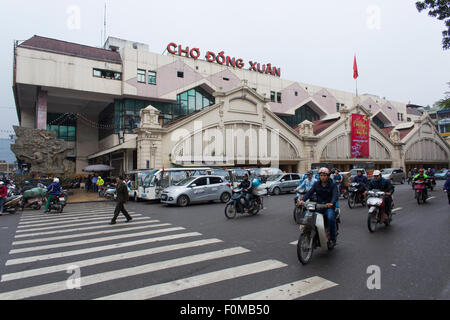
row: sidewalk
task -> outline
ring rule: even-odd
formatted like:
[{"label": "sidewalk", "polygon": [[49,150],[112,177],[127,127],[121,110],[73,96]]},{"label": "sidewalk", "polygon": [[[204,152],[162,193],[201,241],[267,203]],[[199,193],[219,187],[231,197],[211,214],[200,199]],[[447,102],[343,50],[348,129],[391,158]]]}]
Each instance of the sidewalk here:
[{"label": "sidewalk", "polygon": [[80,203],[87,202],[109,202],[111,201],[104,198],[100,198],[98,197],[98,193],[89,192],[89,193],[84,190],[80,189],[71,189],[70,192],[74,194],[68,196],[68,204]]}]

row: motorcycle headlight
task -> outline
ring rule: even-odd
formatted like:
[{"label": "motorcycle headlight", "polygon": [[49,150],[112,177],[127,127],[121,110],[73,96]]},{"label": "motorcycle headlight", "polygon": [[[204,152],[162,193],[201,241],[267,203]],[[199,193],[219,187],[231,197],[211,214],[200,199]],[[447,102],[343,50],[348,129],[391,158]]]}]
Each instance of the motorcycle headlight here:
[{"label": "motorcycle headlight", "polygon": [[380,206],[382,203],[382,199],[376,198],[369,198],[367,202],[368,205],[373,206]]}]

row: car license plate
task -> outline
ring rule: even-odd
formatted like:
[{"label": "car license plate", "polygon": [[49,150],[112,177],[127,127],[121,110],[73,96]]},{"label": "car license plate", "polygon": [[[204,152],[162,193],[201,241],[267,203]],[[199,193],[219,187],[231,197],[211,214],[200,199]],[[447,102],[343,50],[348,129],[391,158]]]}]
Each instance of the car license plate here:
[{"label": "car license plate", "polygon": [[141,194],[142,199],[143,198],[146,198],[147,196],[147,194]]},{"label": "car license plate", "polygon": [[64,202],[65,200],[65,198],[59,198],[59,201]]}]

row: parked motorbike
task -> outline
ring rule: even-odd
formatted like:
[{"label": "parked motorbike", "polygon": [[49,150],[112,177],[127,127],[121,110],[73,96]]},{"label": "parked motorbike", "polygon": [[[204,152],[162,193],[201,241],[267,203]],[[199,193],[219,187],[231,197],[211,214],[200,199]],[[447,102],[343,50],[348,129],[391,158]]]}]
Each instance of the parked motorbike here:
[{"label": "parked motorbike", "polygon": [[[225,216],[229,219],[234,219],[237,213],[245,214],[245,194],[242,189],[238,188],[233,190],[233,195],[231,199],[227,204],[225,210]],[[264,208],[262,196],[267,195],[267,188],[260,188],[253,191],[248,210],[248,214],[252,216],[256,215]]]},{"label": "parked motorbike", "polygon": [[50,212],[51,214],[51,211],[55,211],[58,213],[62,213],[66,204],[66,198],[64,193],[61,193],[57,196],[52,196],[52,198],[50,202],[49,209],[48,209]]},{"label": "parked motorbike", "polygon": [[364,193],[360,192],[360,188],[361,184],[356,182],[350,184],[349,189],[348,204],[351,210],[352,209],[357,205],[355,204],[360,204],[364,207],[367,205],[366,200]]},{"label": "parked motorbike", "polygon": [[109,200],[115,200],[116,196],[116,185],[114,184],[109,184],[104,187],[102,187],[101,197],[103,197]]},{"label": "parked motorbike", "polygon": [[[371,233],[375,232],[378,224],[382,224],[384,223],[387,228],[389,226],[392,220],[392,215],[388,216],[386,212],[385,201],[386,194],[384,191],[376,190],[370,190],[368,194],[367,204],[369,208],[368,218],[367,220],[368,228]],[[394,199],[392,201],[391,213],[394,206]]]},{"label": "parked motorbike", "polygon": [[21,207],[22,211],[27,208],[30,208],[34,210],[40,210],[42,207],[45,198],[39,197],[35,197],[37,198],[30,198],[26,200],[23,199]]},{"label": "parked motorbike", "polygon": [[422,201],[425,204],[427,200],[428,197],[427,190],[426,182],[423,180],[416,180],[414,184],[415,195],[415,199],[416,199],[418,204],[420,205]]},{"label": "parked motorbike", "polygon": [[[325,251],[332,250],[334,249],[329,244],[329,225],[326,217],[324,214],[317,212],[320,210],[327,209],[326,205],[308,201],[308,202],[303,203],[304,212],[300,220],[300,228],[301,234],[297,246],[297,255],[300,262],[305,265],[311,261],[313,252],[316,248],[320,248]],[[336,239],[338,238],[341,221],[340,210],[336,209],[335,217],[336,221]]]},{"label": "parked motorbike", "polygon": [[23,197],[19,195],[20,196],[16,196],[8,197],[5,202],[3,206],[3,213],[9,213],[14,214],[21,208],[22,200]]}]

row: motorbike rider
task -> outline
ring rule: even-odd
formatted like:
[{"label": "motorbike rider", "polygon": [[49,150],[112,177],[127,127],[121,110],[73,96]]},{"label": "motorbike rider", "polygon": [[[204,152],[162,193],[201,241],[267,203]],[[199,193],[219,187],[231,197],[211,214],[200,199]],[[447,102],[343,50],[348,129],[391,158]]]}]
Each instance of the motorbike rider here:
[{"label": "motorbike rider", "polygon": [[[395,188],[390,181],[383,178],[381,174],[381,171],[377,170],[375,170],[373,174],[374,178],[369,182],[368,190],[374,190],[372,189],[383,191],[385,192],[385,211],[389,218],[390,216],[391,218],[392,201],[393,202],[392,196],[393,192],[394,194]],[[364,195],[367,196],[368,191],[365,191]]]},{"label": "motorbike rider", "polygon": [[419,172],[413,179],[413,189],[414,187],[415,181],[420,180],[426,181],[425,182],[426,188],[425,186],[424,191],[427,198],[428,196],[428,192],[427,188],[430,187],[430,183],[428,175],[424,173],[424,169],[420,167]]},{"label": "motorbike rider", "polygon": [[252,193],[252,184],[249,180],[249,175],[247,174],[245,174],[243,178],[243,180],[238,187],[239,188],[243,190],[245,201],[245,213],[248,213],[248,210],[250,203]]},{"label": "motorbike rider", "polygon": [[60,180],[57,178],[55,178],[53,182],[53,183],[48,186],[47,190],[49,194],[45,209],[44,213],[48,213],[50,212],[49,207],[50,209],[50,204],[53,197],[56,197],[60,195],[61,193],[61,189]]},{"label": "motorbike rider", "polygon": [[316,193],[317,199],[318,204],[326,204],[327,209],[319,211],[327,217],[330,230],[330,239],[328,245],[331,250],[336,244],[336,226],[335,209],[338,198],[339,193],[338,192],[337,185],[332,181],[330,177],[331,173],[328,168],[323,168],[319,169],[320,181],[317,181],[305,196],[299,201],[299,205],[302,206],[304,202],[308,200]]},{"label": "motorbike rider", "polygon": [[358,189],[358,193],[361,195],[365,194],[365,192],[368,188],[368,184],[369,184],[367,177],[363,175],[363,170],[359,170],[358,169],[357,174],[352,180],[352,183],[357,183],[359,184]]},{"label": "motorbike rider", "polygon": [[450,174],[448,174],[447,177],[446,181],[443,188],[444,192],[448,193],[447,194],[449,206],[450,204]]},{"label": "motorbike rider", "polygon": [[0,216],[2,215],[3,211],[3,206],[6,201],[8,192],[4,182],[2,181],[0,181]]},{"label": "motorbike rider", "polygon": [[[300,185],[293,191],[298,193],[302,190],[304,190],[307,192],[310,190],[317,181],[313,176],[313,171],[308,171],[306,175],[307,177],[306,179],[300,182]],[[298,201],[300,201],[300,195],[298,198]]]}]

